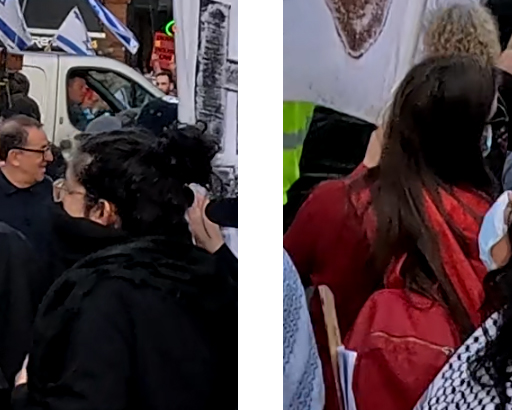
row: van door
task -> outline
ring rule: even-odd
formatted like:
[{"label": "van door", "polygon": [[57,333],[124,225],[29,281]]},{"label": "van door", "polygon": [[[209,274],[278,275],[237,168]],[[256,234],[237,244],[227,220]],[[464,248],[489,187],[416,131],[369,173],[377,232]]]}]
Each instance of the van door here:
[{"label": "van door", "polygon": [[[74,119],[77,114],[76,103],[72,110],[72,115],[70,115],[70,108],[74,103],[68,99],[68,79],[77,76],[85,81],[88,91],[94,92],[99,98],[98,105],[98,115],[115,115],[122,111],[133,109],[139,109],[147,102],[154,99],[163,97],[163,93],[155,87],[144,77],[131,68],[113,59],[96,57],[59,56],[58,98],[57,133],[57,141],[72,140],[75,135],[80,132]],[[92,112],[92,116],[88,116],[88,122],[95,118]]]},{"label": "van door", "polygon": [[55,128],[56,93],[57,85],[57,74],[56,70],[53,76],[51,72],[46,72],[43,66],[25,65],[21,72],[29,78],[30,86],[29,96],[35,100],[39,106],[44,127],[49,139],[53,141]]}]

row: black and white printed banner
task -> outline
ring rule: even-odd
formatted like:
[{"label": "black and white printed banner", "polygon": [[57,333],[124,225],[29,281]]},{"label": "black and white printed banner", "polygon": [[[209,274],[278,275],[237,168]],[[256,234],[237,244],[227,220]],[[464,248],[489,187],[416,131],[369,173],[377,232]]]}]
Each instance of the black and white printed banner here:
[{"label": "black and white printed banner", "polygon": [[174,0],[174,15],[177,29],[176,40],[176,54],[179,95],[179,118],[181,122],[193,124],[197,121],[203,121],[208,124],[208,130],[221,141],[222,150],[217,159],[219,167],[229,174],[230,184],[236,185],[238,162],[238,126],[237,122],[238,104],[238,0]]}]

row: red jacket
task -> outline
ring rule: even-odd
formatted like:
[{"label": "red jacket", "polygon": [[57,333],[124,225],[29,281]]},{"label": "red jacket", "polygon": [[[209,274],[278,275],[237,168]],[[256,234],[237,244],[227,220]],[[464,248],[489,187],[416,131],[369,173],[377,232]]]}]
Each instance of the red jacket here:
[{"label": "red jacket", "polygon": [[[341,335],[348,347],[358,352],[353,385],[359,410],[409,410],[407,406],[419,397],[449,356],[439,356],[439,349],[431,351],[433,358],[426,353],[415,351],[405,367],[398,363],[399,355],[393,361],[393,349],[403,349],[405,345],[398,346],[389,340],[396,340],[387,336],[384,344],[378,334],[425,339],[418,326],[427,323],[432,344],[450,348],[460,345],[456,331],[444,309],[439,306],[431,306],[428,311],[416,309],[416,303],[426,303],[421,297],[407,295],[400,277],[400,261],[390,265],[388,272],[377,272],[369,262],[376,228],[376,220],[371,207],[372,202],[369,188],[354,190],[354,184],[359,186],[367,169],[360,167],[347,179],[325,182],[314,191],[302,207],[284,239],[284,246],[293,260],[304,282],[316,286],[323,284],[328,285],[335,297],[337,314]],[[445,269],[476,326],[482,322],[478,312],[483,298],[482,281],[486,271],[479,259],[477,238],[481,221],[490,204],[481,194],[455,189],[453,195],[441,193],[442,201],[448,217],[452,218],[467,238],[467,246],[462,251],[447,226],[441,214],[425,194],[425,209],[432,226],[438,235]],[[323,363],[327,410],[337,410],[336,398],[324,323],[319,298],[312,299],[311,312],[321,359]],[[357,379],[371,373],[376,375],[366,383],[360,383]],[[428,370],[416,365],[422,362],[434,361]],[[375,292],[385,288],[399,290],[396,292]],[[402,309],[401,318],[393,317],[393,312]],[[395,398],[405,396],[404,403],[396,403]],[[376,373],[374,366],[383,368],[384,372]],[[388,372],[397,375],[396,384]],[[389,407],[382,407],[388,398]],[[405,387],[410,393],[400,393]],[[345,337],[353,326],[350,337]],[[373,398],[367,403],[363,398]]]}]

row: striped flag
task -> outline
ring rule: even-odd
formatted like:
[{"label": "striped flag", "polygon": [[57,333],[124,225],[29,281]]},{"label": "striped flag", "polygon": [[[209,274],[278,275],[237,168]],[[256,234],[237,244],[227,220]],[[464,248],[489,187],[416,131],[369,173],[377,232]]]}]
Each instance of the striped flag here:
[{"label": "striped flag", "polygon": [[136,37],[122,22],[118,20],[116,16],[102,4],[97,0],[88,0],[92,8],[96,15],[115,37],[123,44],[125,48],[129,50],[131,54],[135,54],[139,47],[139,43]]},{"label": "striped flag", "polygon": [[20,5],[18,0],[0,0],[0,39],[9,51],[22,51],[29,47],[34,42],[29,32],[21,10]]},{"label": "striped flag", "polygon": [[63,50],[70,54],[74,54],[83,56],[88,55],[95,55],[95,52],[84,21],[78,7],[74,7],[70,12],[62,24],[51,43],[57,46]]}]

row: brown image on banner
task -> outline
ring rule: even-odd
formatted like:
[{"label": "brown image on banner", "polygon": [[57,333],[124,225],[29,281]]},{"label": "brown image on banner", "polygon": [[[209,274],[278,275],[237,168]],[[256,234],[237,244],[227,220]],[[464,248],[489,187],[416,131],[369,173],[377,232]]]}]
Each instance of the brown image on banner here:
[{"label": "brown image on banner", "polygon": [[386,22],[392,0],[325,0],[329,8],[334,19],[337,31],[347,51],[350,56],[357,59],[363,56],[377,40],[382,32]]}]

